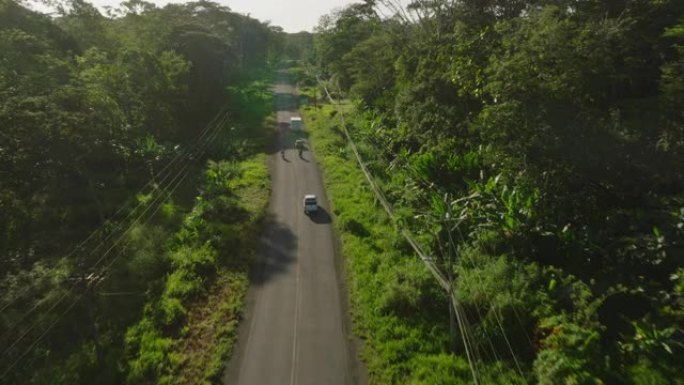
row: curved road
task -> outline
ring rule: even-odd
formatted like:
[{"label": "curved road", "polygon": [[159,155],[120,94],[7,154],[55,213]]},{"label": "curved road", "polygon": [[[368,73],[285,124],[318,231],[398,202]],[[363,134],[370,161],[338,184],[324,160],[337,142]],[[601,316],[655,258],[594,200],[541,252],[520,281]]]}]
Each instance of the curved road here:
[{"label": "curved road", "polygon": [[[249,294],[247,315],[241,326],[236,350],[224,374],[224,385],[312,384],[352,384],[363,382],[357,372],[361,369],[353,352],[352,337],[348,327],[342,287],[339,281],[331,219],[319,169],[309,150],[299,157],[293,145],[295,139],[306,136],[306,132],[292,132],[287,126],[290,116],[297,113],[293,87],[288,82],[284,72],[280,72],[278,81],[274,87],[278,109],[277,116],[279,129],[278,146],[286,151],[283,157],[278,150],[271,157],[272,192],[268,219],[259,250],[260,263],[252,279],[252,287]],[[303,214],[302,195],[312,193],[319,197],[319,212],[311,216]]]}]

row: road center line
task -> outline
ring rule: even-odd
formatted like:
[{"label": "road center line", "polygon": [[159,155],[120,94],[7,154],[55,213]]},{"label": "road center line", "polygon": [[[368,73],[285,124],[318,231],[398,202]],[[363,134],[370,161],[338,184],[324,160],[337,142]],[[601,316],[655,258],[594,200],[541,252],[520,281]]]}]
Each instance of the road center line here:
[{"label": "road center line", "polygon": [[[300,276],[301,240],[302,240],[301,233],[300,218],[302,214],[299,209],[296,216],[297,240],[296,280],[295,299],[294,326],[293,335],[293,346],[291,370],[290,385],[297,385],[298,349],[298,328],[300,309],[300,293],[301,287],[300,280]],[[297,180],[297,168],[295,163],[294,165],[295,181]],[[297,186],[300,184],[296,183],[293,186]]]}]

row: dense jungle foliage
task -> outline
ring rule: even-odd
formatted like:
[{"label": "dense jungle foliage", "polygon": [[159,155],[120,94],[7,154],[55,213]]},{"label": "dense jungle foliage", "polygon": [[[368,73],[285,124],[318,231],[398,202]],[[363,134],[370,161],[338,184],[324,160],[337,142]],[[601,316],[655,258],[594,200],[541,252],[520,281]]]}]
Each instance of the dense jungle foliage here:
[{"label": "dense jungle foliage", "polygon": [[[381,383],[472,383],[474,376],[484,383],[590,384],[684,384],[684,66],[684,2],[676,0],[508,0],[414,1],[406,9],[393,0],[370,0],[348,6],[323,18],[317,29],[306,72],[298,71],[301,87],[315,86],[317,75],[336,97],[350,99],[355,105],[346,122],[369,167],[405,225],[425,243],[444,271],[452,268],[454,288],[466,326],[449,344],[445,297],[423,284],[430,277],[378,245],[391,245],[413,259],[411,248],[399,239],[387,239],[387,228],[372,222],[367,211],[352,208],[371,196],[350,186],[331,198],[344,238],[363,238],[370,246],[347,249],[359,331],[366,338],[371,377]],[[338,112],[309,110],[309,124],[323,131],[322,118],[338,122],[322,135],[328,185],[344,183],[345,173],[335,171],[354,158],[339,128]],[[453,267],[447,262],[450,237],[457,248]],[[474,374],[463,362],[467,352],[472,356]],[[391,272],[385,266],[388,259],[397,265]],[[369,277],[357,264],[377,274]],[[306,91],[321,96],[322,88]],[[451,347],[456,355],[442,355]],[[463,338],[471,347],[466,353]]]},{"label": "dense jungle foliage", "polygon": [[277,59],[280,30],[207,0],[157,8],[148,2],[130,0],[104,14],[84,0],[50,2],[58,11],[50,16],[30,10],[19,0],[0,0],[0,384],[51,384],[194,383],[215,380],[230,349],[247,281],[247,272],[254,234],[268,198],[268,182],[263,147],[269,135],[263,122],[271,114],[270,63]]},{"label": "dense jungle foliage", "polygon": [[[268,134],[261,123],[272,108],[267,79],[268,65],[281,57],[306,60],[308,70],[299,72],[301,88],[311,87],[307,100],[316,106],[323,98],[319,78],[337,98],[348,98],[346,123],[363,156],[400,218],[392,224],[376,210],[340,129],[338,108],[314,106],[307,113],[314,147],[324,168],[345,250],[357,332],[366,340],[364,356],[373,382],[441,384],[484,383],[595,384],[684,384],[684,97],[684,2],[677,0],[441,0],[412,2],[405,8],[393,0],[367,0],[325,16],[314,34],[284,35],[281,30],[205,0],[159,8],[145,1],[131,0],[103,13],[83,0],[57,1],[57,13],[49,16],[28,10],[20,0],[0,0],[0,384],[129,384],[215,382],[234,339],[254,240],[268,195],[268,181],[261,149]],[[450,269],[464,327],[450,339],[447,300],[395,228],[410,228],[445,272]],[[455,261],[449,264],[449,240],[456,244]]]}]

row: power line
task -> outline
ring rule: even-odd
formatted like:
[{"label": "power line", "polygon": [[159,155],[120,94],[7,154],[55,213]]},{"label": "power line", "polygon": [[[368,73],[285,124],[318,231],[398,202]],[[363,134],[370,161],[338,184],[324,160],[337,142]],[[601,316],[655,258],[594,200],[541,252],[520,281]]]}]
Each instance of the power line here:
[{"label": "power line", "polygon": [[[97,266],[125,237],[130,231],[148,211],[152,207],[158,202],[162,202],[159,198],[163,195],[160,194],[145,210],[114,243],[91,268],[91,270],[97,268]],[[7,347],[0,356],[5,356],[9,352],[34,329],[42,322],[42,319],[33,322],[29,328],[25,330],[23,334]],[[66,299],[69,294],[80,282],[80,280],[76,280],[63,294],[43,315],[43,319],[60,304]],[[7,331],[11,330],[24,320],[29,315],[39,307],[35,305],[30,311],[14,323]],[[120,252],[116,258],[101,271],[99,276],[101,277],[105,274],[107,270],[118,258],[122,253]],[[175,183],[179,176],[188,169],[187,164],[174,178],[170,183]],[[182,182],[187,174],[187,172],[175,185],[171,192],[172,193]],[[160,206],[159,204],[153,214],[146,219],[146,223],[156,213]]]},{"label": "power line", "polygon": [[479,385],[478,375],[473,362],[473,357],[471,357],[472,345],[471,347],[470,342],[467,336],[469,335],[466,327],[462,318],[462,314],[459,310],[460,307],[455,295],[451,295],[450,300],[454,309],[461,333],[461,335],[470,369],[473,378],[473,382],[477,385]]},{"label": "power line", "polygon": [[[519,361],[513,350],[507,335],[502,325],[500,315],[496,313],[496,309],[493,309],[492,312],[496,319],[496,324],[500,329],[509,351],[517,369],[521,377],[524,377]],[[404,166],[416,179],[430,190],[438,189],[440,192],[444,193],[443,189],[433,183],[431,183],[416,172],[404,158],[399,154],[393,159],[398,160],[404,163]],[[511,304],[519,324],[528,341],[533,348],[532,342],[527,332],[522,325],[521,321],[514,304]],[[478,275],[478,279],[477,281],[483,290],[482,277],[479,277],[479,273],[473,263],[473,269]],[[445,202],[448,208],[450,217],[454,217],[451,213],[452,202]],[[458,233],[462,243],[466,243],[459,228]],[[490,337],[487,335],[494,354],[496,354]],[[451,238],[452,229],[447,228],[447,232]],[[475,304],[479,315],[481,316],[479,305]],[[460,222],[454,227],[458,230]],[[378,141],[373,140],[373,144],[378,144]]]},{"label": "power line", "polygon": [[[397,154],[394,160],[401,161],[404,166],[417,181],[423,185],[429,190],[433,190],[437,189],[440,193],[446,194],[442,188],[430,182],[419,174],[416,171],[400,154]],[[500,315],[493,309],[492,313],[495,317],[497,326],[501,329],[502,335],[516,367],[521,377],[524,377],[519,361],[514,351],[500,319]],[[511,304],[512,309],[520,327],[532,349],[535,349],[528,334],[523,326],[516,308],[514,304]],[[490,338],[485,331],[488,340],[494,354],[496,357],[496,353]],[[367,137],[376,145],[380,145],[379,141],[368,135]],[[480,306],[476,304],[478,313],[481,317]],[[465,242],[462,235],[459,229],[459,235],[462,242]],[[447,202],[447,205],[450,211],[452,205],[451,203]],[[478,282],[482,288],[482,280],[480,276]],[[383,144],[386,149],[390,150],[387,144]],[[450,236],[452,230],[447,229],[447,232]],[[474,271],[478,272],[473,264]]]},{"label": "power line", "polygon": [[[502,337],[504,338],[506,345],[516,366],[517,371],[522,378],[525,378],[521,367],[517,357],[506,333],[502,323],[496,307],[493,307],[492,312],[497,324],[502,333]],[[486,292],[483,283],[483,278],[473,261],[472,266],[472,270],[477,275],[476,280],[480,285],[481,292]],[[462,242],[465,242],[464,238],[460,231],[460,227],[456,226],[460,238]],[[514,303],[511,303],[511,307],[515,308]],[[527,334],[525,330],[523,329],[523,333]],[[516,316],[517,318],[517,311]]]},{"label": "power line", "polygon": [[[81,297],[79,296],[67,310],[59,316],[57,320],[51,324],[45,332],[43,332],[36,342],[32,343],[29,347],[10,367],[14,367],[36,344],[40,340],[42,340],[47,333],[75,304]],[[98,278],[94,280],[93,288],[97,286],[106,278],[107,270],[123,255],[123,251],[119,251],[118,255],[96,276],[92,274],[90,275]],[[15,340],[15,342],[3,352],[0,356],[4,356],[8,353],[38,325],[43,320],[34,322],[29,329],[25,331],[19,339]],[[81,281],[76,281],[48,311],[44,313],[42,318],[47,318],[47,315],[61,303],[66,298],[70,291],[74,289]],[[168,193],[166,197],[162,201],[172,196],[175,191],[182,183],[189,173],[187,167],[183,170],[185,173],[176,183],[174,178],[175,185]],[[143,224],[144,225],[151,220],[160,208],[162,206],[158,204],[152,214],[146,218]],[[142,215],[135,221],[134,226],[142,216]],[[152,207],[154,205],[150,205],[148,208]]]},{"label": "power line", "polygon": [[[171,181],[167,187],[160,189],[162,191],[151,201],[145,202],[146,206],[145,210],[137,217],[119,237],[105,252],[95,264],[91,266],[90,270],[96,268],[99,263],[103,261],[106,257],[125,237],[137,223],[149,210],[153,205],[159,202],[165,191],[174,183],[181,173],[188,169],[190,163],[186,163]],[[18,325],[29,315],[39,308],[43,302],[37,302],[30,310],[18,319],[7,329],[6,334]],[[215,139],[219,130],[220,125],[214,126],[214,128],[210,138],[202,144],[201,154],[200,157],[204,154],[209,143]],[[100,242],[95,249],[91,250],[87,255],[93,255],[109,238],[109,237],[104,241]],[[186,152],[185,154],[189,160],[192,155],[190,152]],[[169,174],[161,181],[162,185],[171,174]],[[67,293],[58,300],[58,303],[62,301]],[[76,284],[74,284],[67,290],[72,290]],[[143,206],[139,205],[135,208],[142,207]],[[6,335],[5,333],[2,337],[3,339]],[[53,307],[48,312],[55,308]],[[110,235],[115,233],[111,232]]]},{"label": "power line", "polygon": [[[445,278],[444,275],[424,252],[406,229],[400,229],[401,233],[425,263],[427,268],[443,289],[447,291],[451,299],[452,305],[461,330],[466,335],[462,336],[474,382],[477,383],[477,374],[472,360],[476,354],[472,349],[472,338],[468,330],[469,324],[464,313],[459,312],[458,302],[453,291],[453,285],[451,279]],[[372,176],[367,169],[353,140],[347,128],[344,118],[344,113],[340,107],[340,103],[334,99],[318,77],[318,81],[322,86],[328,99],[337,106],[342,121],[343,131],[362,171],[371,186],[371,190],[375,193],[376,197],[390,217],[394,220],[394,211],[381,190],[376,186]],[[525,378],[518,359],[511,345],[498,313],[493,309],[494,315],[496,319],[496,323],[500,330],[519,374],[523,379]],[[394,158],[404,162],[405,166],[418,181],[432,191],[437,187],[418,174],[401,156]],[[495,348],[488,333],[484,330],[487,339],[494,356],[498,360]],[[523,326],[515,310],[516,316],[521,327]],[[531,340],[524,329],[523,330],[531,345]],[[450,238],[452,229],[446,229]],[[452,202],[447,202],[450,211]],[[478,313],[480,314],[479,305],[476,304]],[[453,267],[449,266],[449,275]],[[479,284],[483,285],[480,279]],[[463,243],[463,238],[459,231]]]},{"label": "power line", "polygon": [[14,367],[35,347],[49,332],[76,304],[81,298],[80,296],[75,300],[73,301],[71,305],[60,314],[56,320],[52,322],[34,342],[22,353],[20,357],[15,360],[5,371],[0,374],[0,379],[5,378]]},{"label": "power line", "polygon": [[[57,307],[78,284],[76,281],[49,310],[44,313],[42,319],[33,323],[28,329],[3,352],[1,356],[5,356],[39,324],[46,318],[49,313]],[[36,344],[42,340],[45,336],[55,325],[81,298],[80,295],[49,327],[20,355],[0,377],[1,380],[14,366],[34,348]],[[107,271],[123,253],[121,250],[116,257],[108,264],[105,267],[100,274],[98,279],[94,286],[96,286],[106,278]],[[184,168],[185,174],[177,181],[175,185],[168,193],[166,198],[170,197],[181,184],[190,171]],[[153,213],[145,219],[144,224],[151,220],[162,205],[157,205]],[[141,215],[133,224],[137,224]],[[148,208],[153,206],[151,204]],[[112,249],[110,248],[108,252]]]},{"label": "power line", "polygon": [[[396,220],[394,212],[391,206],[380,189],[376,185],[371,174],[367,169],[359,153],[357,148],[348,131],[344,122],[344,114],[340,109],[340,113],[343,123],[343,131],[347,139],[361,169],[369,183],[378,200],[392,220]],[[428,269],[444,290],[449,290],[449,284],[443,273],[441,273],[430,257],[426,255],[422,249],[406,229],[401,229],[401,233],[420,257],[423,261]],[[324,89],[329,99],[339,107],[339,103],[334,100],[324,85]]]},{"label": "power line", "polygon": [[[473,380],[476,385],[479,385],[478,375],[475,366],[471,352],[472,348],[467,336],[468,332],[458,306],[457,298],[453,293],[452,282],[447,282],[444,276],[439,270],[432,260],[422,250],[417,243],[406,229],[402,229],[401,233],[414,249],[421,258],[428,269],[443,289],[447,291],[453,304],[453,307],[459,326]],[[338,106],[342,123],[343,131],[347,139],[361,169],[369,183],[378,200],[385,209],[392,220],[396,220],[391,206],[373,180],[372,176],[365,166],[356,146],[347,129],[343,111],[339,107],[339,103],[334,100],[328,91],[327,87],[323,86],[327,96],[330,101]]]},{"label": "power line", "polygon": [[[201,142],[210,131],[212,127],[216,127],[225,123],[227,116],[226,112],[228,108],[225,105],[220,112],[203,128],[198,136],[193,140],[193,144],[186,150],[178,152],[173,158],[142,187],[138,190],[134,196],[141,194],[149,187],[159,188],[157,186],[165,180],[171,173],[166,173],[172,166],[184,156],[188,155],[195,147],[199,146]],[[95,247],[95,250],[100,247],[103,243],[107,242],[115,231],[122,227],[121,225],[135,214],[133,213],[146,203],[139,201],[135,207],[129,210],[125,218],[117,221],[118,223],[115,228],[109,231],[105,239],[100,241]],[[105,229],[101,226],[90,233],[88,237],[75,246],[64,258],[68,259],[73,255],[98,234],[102,233]],[[34,279],[32,283],[28,284],[25,288],[12,299],[7,302],[0,308],[0,312],[5,310],[30,291],[34,287],[36,286],[38,281]],[[127,208],[128,202],[120,206],[111,218],[115,218]],[[166,174],[160,183],[157,183],[158,178],[165,172]],[[44,273],[44,276],[50,274],[50,271]],[[109,219],[108,222],[113,222],[113,219]],[[221,117],[221,122],[217,122]]]},{"label": "power line", "polygon": [[[126,235],[140,220],[148,212],[151,207],[156,206],[152,214],[145,219],[144,224],[145,224],[154,217],[160,208],[162,204],[157,204],[171,197],[176,190],[182,183],[189,173],[189,163],[186,163],[166,187],[162,188],[160,193],[150,202],[142,213],[132,222],[128,228],[100,258],[90,269],[96,268],[113,249],[123,240]],[[48,314],[58,306],[77,285],[78,281],[68,289],[64,293],[61,298],[50,307],[40,320],[35,322],[0,355],[5,356],[39,324],[46,318]],[[213,131],[201,145],[202,149],[193,154],[189,151],[185,152],[186,160],[194,160],[193,155],[201,158],[207,150],[210,143],[212,143],[216,138],[226,120],[224,115],[222,121],[211,128]],[[73,307],[79,298],[49,326],[29,347],[19,358],[12,363],[9,367],[0,377],[3,378],[36,344],[41,341],[53,326]],[[114,259],[104,266],[100,273],[99,278],[95,285],[96,286],[105,278],[108,271],[124,252],[120,251]],[[195,148],[200,142],[199,138],[203,138],[208,131],[206,129],[198,139]],[[29,312],[33,312],[38,306],[34,306]],[[15,323],[9,330],[13,329],[16,325]],[[169,190],[169,189],[175,182],[175,186]],[[163,194],[169,192],[165,198]],[[166,178],[161,182],[163,184]],[[27,313],[21,319],[26,317]]]}]

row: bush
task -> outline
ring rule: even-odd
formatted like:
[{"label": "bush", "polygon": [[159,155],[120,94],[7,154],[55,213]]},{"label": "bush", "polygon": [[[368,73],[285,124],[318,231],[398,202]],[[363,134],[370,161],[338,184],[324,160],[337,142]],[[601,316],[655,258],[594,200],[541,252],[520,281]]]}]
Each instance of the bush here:
[{"label": "bush", "polygon": [[217,252],[209,243],[205,243],[199,247],[186,245],[182,246],[171,254],[171,258],[174,268],[191,272],[197,275],[206,275],[215,272],[217,259]]},{"label": "bush", "polygon": [[184,270],[176,270],[168,276],[166,283],[164,295],[170,298],[176,298],[184,301],[197,294],[202,290],[204,281],[201,277],[190,271]]},{"label": "bush", "polygon": [[603,364],[599,346],[600,334],[596,329],[571,322],[561,316],[555,316],[541,321],[540,329],[547,335],[541,340],[542,348],[534,363],[534,371],[539,385],[594,385],[603,384],[602,380],[596,376]]},{"label": "bush", "polygon": [[129,329],[126,335],[126,344],[129,357],[128,366],[129,370],[128,377],[129,384],[143,384],[156,383],[161,384],[167,382],[170,374],[170,364],[173,358],[170,354],[172,346],[172,340],[169,338],[164,338],[154,324],[149,318],[145,318],[140,322]]},{"label": "bush", "polygon": [[[472,380],[468,379],[471,375],[467,361],[463,357],[445,353],[439,353],[441,354],[423,355],[416,356],[411,362],[411,366],[415,367],[406,383],[412,385],[467,385],[472,384]],[[500,384],[504,384],[503,380]]]},{"label": "bush", "polygon": [[159,304],[159,320],[161,325],[166,326],[173,326],[178,324],[185,316],[187,312],[180,299],[168,296],[161,297]]}]

